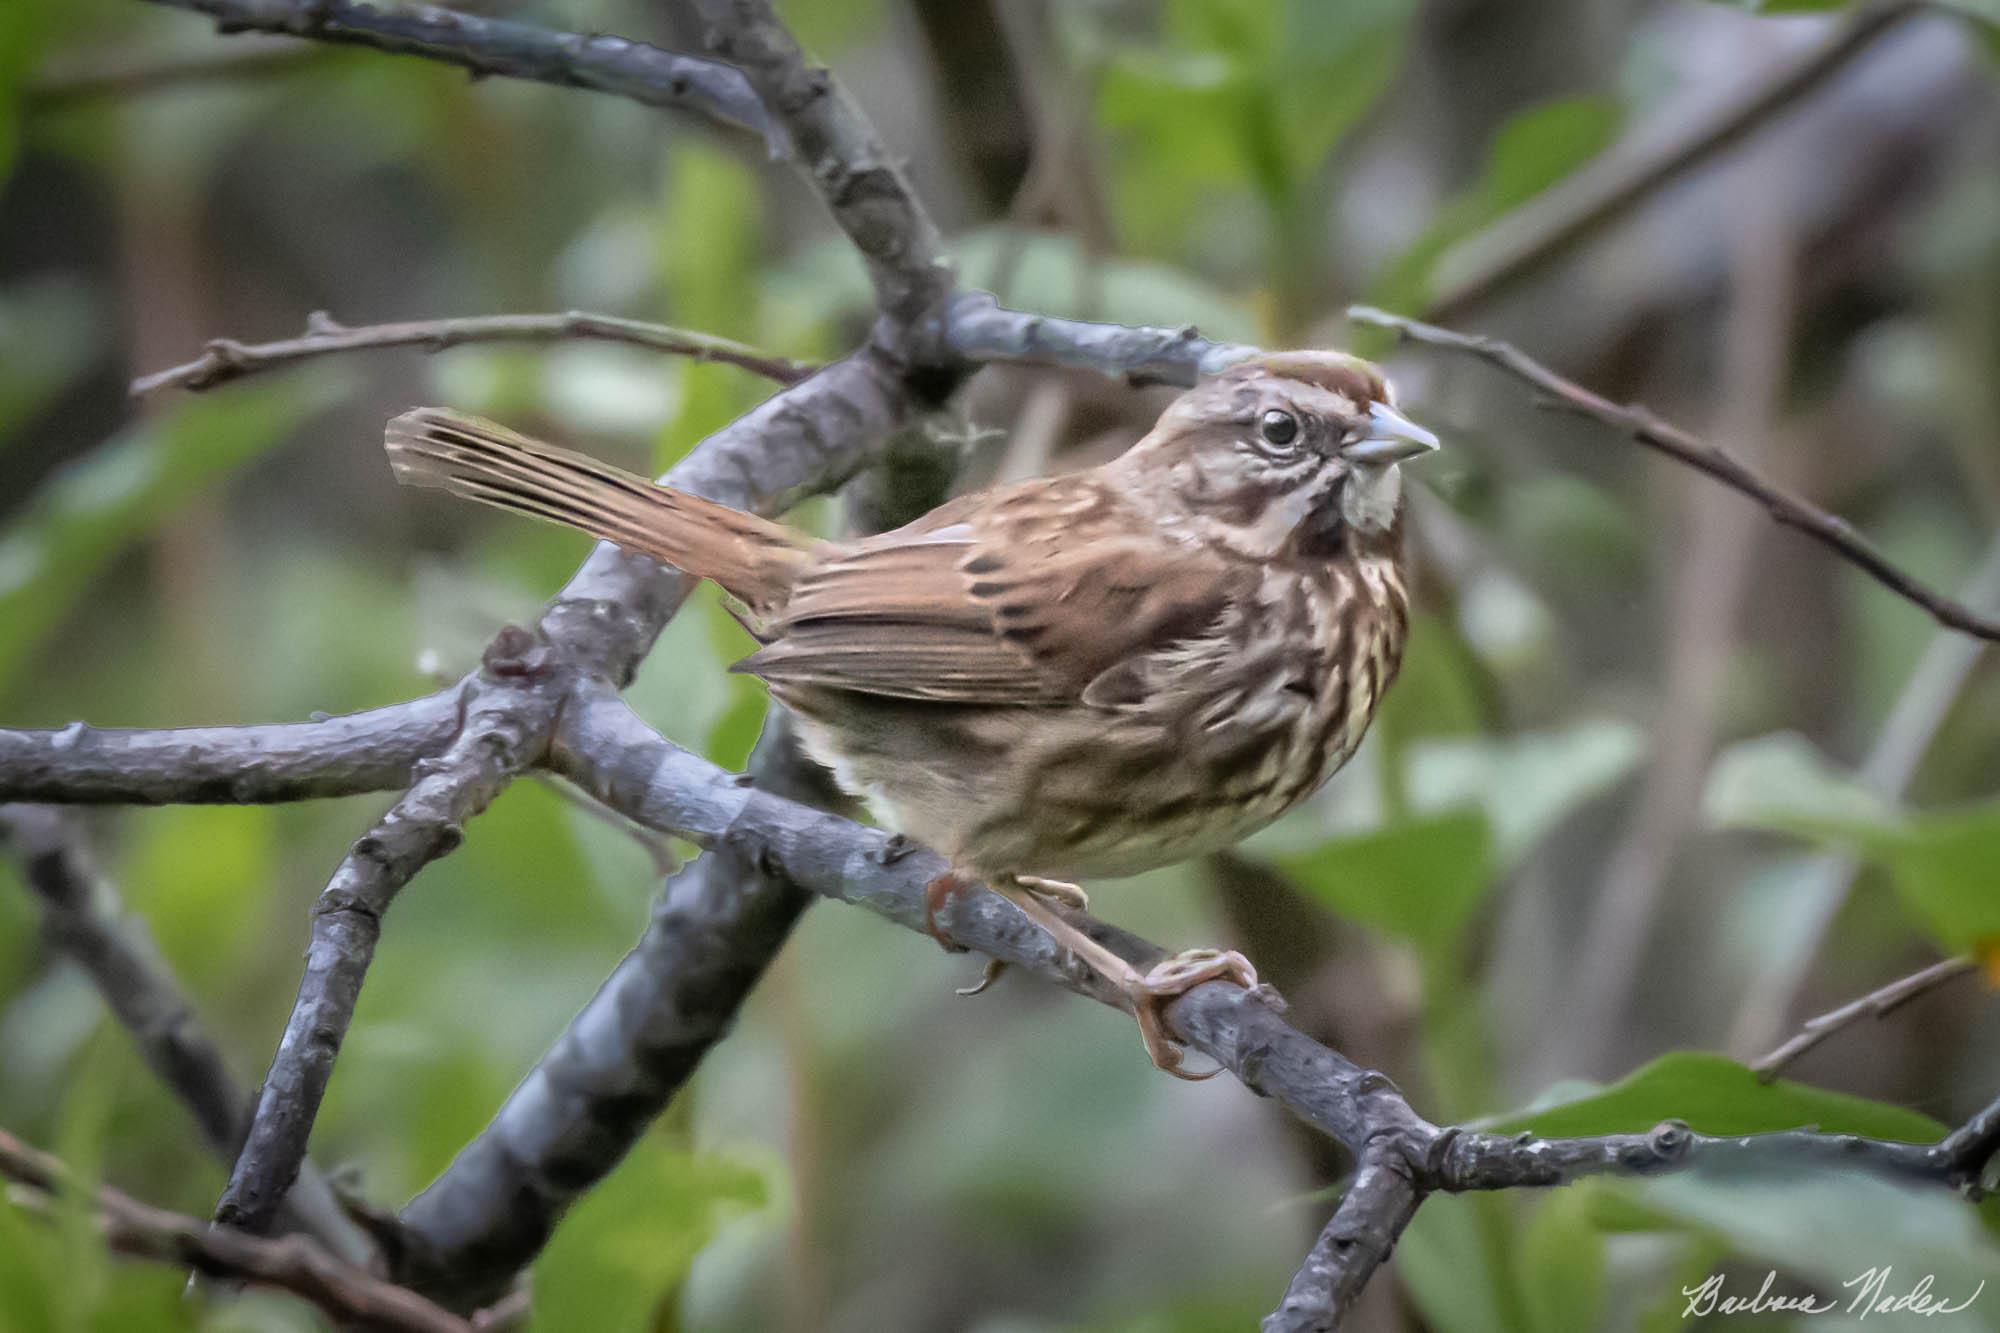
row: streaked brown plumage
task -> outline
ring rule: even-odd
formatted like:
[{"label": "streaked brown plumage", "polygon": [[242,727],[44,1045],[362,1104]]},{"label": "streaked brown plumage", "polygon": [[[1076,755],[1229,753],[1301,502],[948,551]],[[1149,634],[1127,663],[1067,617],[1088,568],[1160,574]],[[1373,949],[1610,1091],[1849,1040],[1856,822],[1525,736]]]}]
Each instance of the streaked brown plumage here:
[{"label": "streaked brown plumage", "polygon": [[1217,975],[1255,984],[1241,956],[1194,950],[1142,977],[1053,912],[1042,899],[1081,900],[1067,879],[1132,873],[1233,844],[1302,800],[1351,755],[1398,667],[1407,625],[1398,462],[1435,446],[1435,440],[1394,413],[1378,370],[1337,352],[1296,352],[1244,361],[1181,396],[1132,450],[1098,469],[961,496],[899,531],[827,543],[471,418],[427,408],[392,421],[387,444],[398,478],[577,527],[715,582],[744,605],[762,648],[735,668],[760,676],[798,719],[809,751],[896,830],[945,854],[958,874],[986,880],[1127,990],[1157,1064],[1178,1066],[1157,1015],[1162,999]]}]

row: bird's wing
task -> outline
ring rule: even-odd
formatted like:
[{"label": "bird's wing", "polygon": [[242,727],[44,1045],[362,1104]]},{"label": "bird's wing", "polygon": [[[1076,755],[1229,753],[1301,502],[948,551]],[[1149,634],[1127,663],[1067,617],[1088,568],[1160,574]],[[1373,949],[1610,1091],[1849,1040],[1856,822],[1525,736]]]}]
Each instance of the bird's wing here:
[{"label": "bird's wing", "polygon": [[1173,542],[1130,515],[1095,479],[1081,477],[1036,483],[949,506],[910,527],[829,551],[797,584],[769,645],[736,667],[778,684],[827,686],[902,698],[990,704],[1130,703],[1140,677],[1130,670],[1150,652],[1209,630],[1255,572],[1206,550]]}]

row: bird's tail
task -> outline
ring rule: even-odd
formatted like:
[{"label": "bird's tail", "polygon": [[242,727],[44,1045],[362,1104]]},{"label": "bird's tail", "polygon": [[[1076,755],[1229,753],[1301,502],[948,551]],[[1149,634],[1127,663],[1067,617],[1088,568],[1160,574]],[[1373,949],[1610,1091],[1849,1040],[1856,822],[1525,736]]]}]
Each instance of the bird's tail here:
[{"label": "bird's tail", "polygon": [[810,555],[804,541],[779,524],[644,479],[575,452],[535,441],[487,420],[437,408],[419,408],[393,419],[386,429],[386,447],[394,473],[402,484],[442,488],[456,495],[576,528],[715,582],[762,618],[781,608]]}]

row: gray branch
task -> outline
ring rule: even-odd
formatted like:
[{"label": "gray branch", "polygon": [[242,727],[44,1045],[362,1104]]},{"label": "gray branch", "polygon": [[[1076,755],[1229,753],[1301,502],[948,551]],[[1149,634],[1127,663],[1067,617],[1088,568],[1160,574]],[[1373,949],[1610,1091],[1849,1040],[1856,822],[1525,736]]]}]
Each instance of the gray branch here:
[{"label": "gray branch", "polygon": [[1261,1323],[1262,1333],[1332,1333],[1351,1309],[1375,1271],[1384,1263],[1422,1200],[1407,1159],[1390,1139],[1377,1139],[1364,1148],[1355,1173],[1335,1211],[1294,1276],[1278,1308]]},{"label": "gray branch", "polygon": [[298,997],[257,1101],[251,1124],[215,1212],[217,1223],[260,1235],[269,1229],[305,1158],[308,1139],[380,934],[381,920],[401,888],[425,865],[458,845],[464,822],[483,809],[509,780],[535,760],[563,696],[564,676],[552,666],[548,650],[525,631],[513,629],[498,638],[468,700],[465,723],[443,756],[421,763],[417,780],[376,827],[355,842],[313,908],[311,938]]},{"label": "gray branch", "polygon": [[[267,1227],[301,1160],[389,903],[420,867],[457,844],[459,826],[540,752],[573,682],[599,675],[624,682],[691,586],[682,574],[602,545],[545,612],[534,636],[495,640],[485,679],[471,687],[466,722],[442,759],[429,767],[380,827],[357,842],[315,907],[312,945],[299,994],[216,1219],[254,1233]],[[874,457],[911,406],[913,321],[951,288],[936,231],[844,93],[823,69],[811,69],[766,6],[747,2],[730,5],[715,27],[715,40],[747,63],[780,132],[800,141],[802,165],[871,265],[885,310],[875,335],[862,349],[774,398],[705,442],[667,478],[677,486],[743,508],[768,513],[845,480]],[[470,51],[485,59],[494,47],[465,37],[498,33],[516,48],[534,44],[523,33],[435,10],[412,11],[463,63]],[[338,35],[356,15],[382,26],[372,10],[324,0],[315,4],[299,35]],[[963,377],[958,368],[923,366],[927,384],[945,394]],[[263,0],[259,13],[297,18],[300,10],[279,0]],[[584,49],[638,51],[632,44],[601,37]],[[754,977],[764,962],[751,958],[744,963]],[[495,684],[496,675],[515,679],[512,689]],[[219,0],[195,0],[213,13]]]},{"label": "gray branch", "polygon": [[939,231],[909,186],[901,168],[839,82],[823,67],[809,61],[767,0],[701,0],[700,9],[711,20],[710,46],[739,69],[793,143],[798,164],[867,265],[881,314],[896,324],[913,324],[935,311],[954,288],[954,278]]},{"label": "gray branch", "polygon": [[[405,1244],[397,1276],[462,1310],[495,1301],[543,1248],[565,1209],[610,1171],[692,1075],[707,1052],[726,1035],[740,1007],[776,956],[812,897],[765,861],[725,847],[711,850],[666,881],[642,939],[518,1087],[489,1125],[403,1213]],[[882,459],[844,492],[852,523],[865,532],[900,526],[943,501],[956,471],[920,428],[901,432]],[[756,788],[816,807],[846,809],[850,804],[820,767],[802,757],[782,709],[772,709],[747,771]]]},{"label": "gray branch", "polygon": [[462,68],[477,76],[503,76],[612,94],[647,105],[691,112],[732,129],[746,129],[764,137],[773,157],[788,156],[787,140],[770,123],[759,100],[740,72],[723,63],[678,54],[612,35],[570,33],[433,6],[380,6],[359,0],[151,0],[157,3],[211,15],[220,33],[265,32],[412,55]]},{"label": "gray branch", "polygon": [[990,293],[970,291],[958,294],[944,310],[942,340],[954,354],[975,361],[1000,361],[1078,367],[1140,383],[1162,383],[1186,386],[1258,351],[1257,347],[1206,340],[1192,324],[1178,329],[1149,328],[1067,319],[1014,310],[1000,306]]},{"label": "gray branch", "polygon": [[0,800],[78,804],[254,804],[356,794],[405,786],[413,763],[444,748],[459,725],[460,686],[422,698],[364,712],[299,723],[166,729],[99,729],[77,722],[56,730],[0,729]]},{"label": "gray branch", "polygon": [[[1560,1185],[1594,1174],[1649,1174],[1706,1164],[1787,1159],[1822,1167],[1869,1169],[1913,1181],[1960,1188],[1975,1184],[2000,1147],[2000,1100],[1937,1144],[1910,1144],[1803,1129],[1743,1137],[1712,1138],[1669,1120],[1647,1133],[1552,1139],[1443,1129],[1424,1120],[1385,1076],[1356,1064],[1289,1026],[1269,998],[1220,981],[1199,986],[1167,1007],[1168,1024],[1188,1045],[1209,1055],[1252,1090],[1275,1100],[1346,1147],[1368,1171],[1310,1256],[1271,1328],[1327,1328],[1383,1259],[1415,1208],[1428,1193]],[[927,850],[898,853],[884,833],[758,790],[658,736],[609,689],[584,687],[566,709],[549,762],[602,800],[642,824],[742,856],[816,894],[866,907],[912,930],[924,930],[925,886],[946,864]],[[997,894],[955,895],[938,917],[952,938],[986,955],[1116,1008],[1120,995]],[[1163,956],[1160,947],[1079,914],[1074,922],[1137,966]]]},{"label": "gray branch", "polygon": [[[226,1161],[234,1157],[247,1126],[248,1093],[235,1079],[221,1050],[201,1025],[198,1015],[140,919],[128,913],[114,885],[97,870],[70,818],[56,809],[24,805],[0,805],[0,845],[11,847],[39,904],[45,938],[84,970],[148,1067],[188,1108],[209,1148]],[[323,1176],[308,1162],[302,1165],[299,1184],[286,1202],[285,1229],[310,1234],[344,1259],[363,1263],[374,1254],[372,1243],[346,1216]]]},{"label": "gray branch", "polygon": [[[698,858],[664,883],[644,934],[484,1129],[401,1214],[407,1243],[396,1276],[456,1309],[475,1308],[498,1298],[544,1247],[565,1209],[611,1170],[732,1026],[742,1005],[813,896],[781,876],[766,875],[754,857],[721,848]],[[750,765],[759,787],[805,802],[834,800],[823,771],[801,759],[781,728],[768,728]]]}]

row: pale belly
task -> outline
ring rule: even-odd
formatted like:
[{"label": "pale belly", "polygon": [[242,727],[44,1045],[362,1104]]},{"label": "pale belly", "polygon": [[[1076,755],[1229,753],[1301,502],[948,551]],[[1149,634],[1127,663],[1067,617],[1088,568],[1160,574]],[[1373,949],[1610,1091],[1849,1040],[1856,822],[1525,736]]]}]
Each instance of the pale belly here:
[{"label": "pale belly", "polygon": [[790,698],[808,751],[849,792],[867,801],[880,822],[974,871],[1026,873],[1067,880],[1134,874],[1229,847],[1269,824],[1311,794],[1350,756],[1366,725],[1350,727],[1331,715],[1335,688],[1310,699],[1296,695],[1278,702],[1261,717],[1230,716],[1220,727],[1203,729],[1184,717],[1177,725],[1150,713],[1120,713],[1088,708],[998,708],[857,696]]}]

